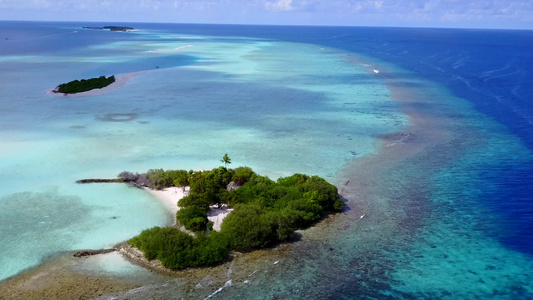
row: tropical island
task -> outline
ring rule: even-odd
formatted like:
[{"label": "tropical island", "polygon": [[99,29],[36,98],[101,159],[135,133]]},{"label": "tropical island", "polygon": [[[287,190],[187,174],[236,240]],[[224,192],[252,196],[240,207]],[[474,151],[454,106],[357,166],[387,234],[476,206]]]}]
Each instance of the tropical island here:
[{"label": "tropical island", "polygon": [[[296,230],[307,228],[331,213],[341,212],[345,204],[340,198],[336,187],[319,177],[297,174],[274,181],[265,176],[258,175],[250,167],[226,168],[231,161],[226,153],[223,159],[225,166],[205,171],[197,171],[152,169],[143,174],[124,172],[120,173],[118,181],[157,190],[172,187],[189,188],[189,193],[178,201],[179,210],[176,215],[177,225],[172,227],[156,227],[142,231],[139,235],[129,240],[127,244],[143,252],[144,258],[150,261],[157,260],[166,268],[176,270],[191,267],[201,267],[214,265],[227,260],[231,251],[248,251],[272,246],[289,239],[294,236]],[[233,209],[225,219],[218,230],[213,230],[213,223],[208,220],[208,210],[223,206],[229,207]],[[85,180],[78,183],[104,182],[100,180]],[[107,182],[117,182],[116,178]]]},{"label": "tropical island", "polygon": [[105,26],[101,27],[82,27],[86,29],[99,30],[104,30],[115,31],[119,31],[123,32],[130,31],[134,30],[134,28],[125,26]]},{"label": "tropical island", "polygon": [[78,93],[85,92],[95,89],[100,89],[106,87],[115,82],[115,76],[113,75],[108,77],[102,76],[95,78],[76,80],[66,83],[61,84],[51,91],[55,93],[70,94],[74,94]]}]

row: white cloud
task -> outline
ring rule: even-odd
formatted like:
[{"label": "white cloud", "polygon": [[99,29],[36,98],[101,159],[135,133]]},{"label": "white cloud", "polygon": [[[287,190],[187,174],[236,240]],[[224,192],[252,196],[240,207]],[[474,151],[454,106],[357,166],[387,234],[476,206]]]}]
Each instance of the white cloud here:
[{"label": "white cloud", "polygon": [[34,6],[44,8],[49,8],[51,5],[52,4],[48,1],[44,0],[34,0],[32,3]]},{"label": "white cloud", "polygon": [[278,0],[278,1],[271,2],[273,1],[267,1],[265,5],[265,6],[268,10],[279,11],[290,11],[294,9],[292,5],[292,0]]},{"label": "white cloud", "polygon": [[[533,28],[533,0],[357,0],[0,0],[0,19],[10,19],[15,15],[22,19],[40,19],[49,13],[55,16],[75,16],[79,18],[87,14],[87,19],[102,18],[147,21],[154,20],[158,21],[205,22],[211,23],[222,22],[284,24],[324,24],[347,25],[383,25],[418,26],[422,25],[431,26],[482,26],[493,25],[507,27],[511,26]],[[268,12],[287,12],[282,14],[273,14]]]}]

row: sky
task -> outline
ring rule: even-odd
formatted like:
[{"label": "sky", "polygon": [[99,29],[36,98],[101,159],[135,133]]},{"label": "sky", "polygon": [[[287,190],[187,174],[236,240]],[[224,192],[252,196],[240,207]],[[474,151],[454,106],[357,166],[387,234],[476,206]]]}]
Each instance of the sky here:
[{"label": "sky", "polygon": [[356,26],[377,26],[473,28],[533,29],[533,0],[195,0],[191,1],[181,0],[0,0],[0,20],[90,21],[189,23],[239,24],[313,25]]}]

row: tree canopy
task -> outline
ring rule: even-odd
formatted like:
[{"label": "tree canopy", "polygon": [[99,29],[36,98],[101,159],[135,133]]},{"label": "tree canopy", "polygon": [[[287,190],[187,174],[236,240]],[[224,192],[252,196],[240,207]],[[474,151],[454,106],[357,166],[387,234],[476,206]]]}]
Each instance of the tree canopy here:
[{"label": "tree canopy", "polygon": [[128,243],[142,251],[145,257],[150,260],[157,259],[165,266],[172,269],[181,269],[189,267],[196,267],[213,265],[222,261],[228,257],[229,247],[227,239],[217,232],[211,232],[209,236],[199,233],[194,237],[176,228],[170,227],[163,228],[157,227],[145,230],[139,235],[128,241]]},{"label": "tree canopy", "polygon": [[[267,177],[258,175],[246,166],[233,169],[220,167],[209,171],[153,170],[148,171],[148,181],[153,187],[162,188],[173,184],[177,186],[190,185],[190,194],[180,200],[178,204],[181,208],[176,215],[177,221],[187,229],[197,233],[195,238],[176,229],[153,228],[132,239],[130,243],[144,252],[147,259],[159,259],[167,267],[177,269],[192,266],[208,265],[225,259],[231,249],[248,251],[276,244],[291,237],[296,229],[305,228],[318,221],[327,213],[341,211],[345,204],[340,199],[337,188],[320,177],[296,174],[273,181]],[[224,205],[235,208],[222,222],[220,233],[211,231],[207,234],[203,233],[211,227],[206,216],[210,205]],[[236,189],[226,189],[230,181],[235,183],[240,187]],[[204,258],[207,252],[213,255],[210,259]]]},{"label": "tree canopy", "polygon": [[221,161],[222,162],[225,164],[225,168],[227,168],[227,165],[230,164],[231,164],[231,160],[228,155],[227,152],[223,157]]},{"label": "tree canopy", "polygon": [[61,84],[57,87],[56,92],[60,93],[73,94],[88,91],[93,89],[97,89],[105,87],[116,81],[114,75],[109,77],[101,76],[97,78],[85,79],[79,80],[75,80],[67,83]]}]

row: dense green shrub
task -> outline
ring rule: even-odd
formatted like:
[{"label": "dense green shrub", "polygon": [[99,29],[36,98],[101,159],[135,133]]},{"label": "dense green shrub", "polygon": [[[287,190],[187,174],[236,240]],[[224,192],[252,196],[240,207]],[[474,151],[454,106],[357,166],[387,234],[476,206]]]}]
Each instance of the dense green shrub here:
[{"label": "dense green shrub", "polygon": [[275,182],[265,177],[252,174],[244,185],[230,193],[228,204],[235,206],[235,210],[223,221],[221,232],[229,236],[232,248],[242,250],[263,247],[289,238],[296,229],[306,227],[319,220],[326,211],[341,211],[345,204],[340,199],[336,187],[328,183],[322,178],[315,176],[311,177],[301,174],[296,174],[292,176],[279,179]]},{"label": "dense green shrub", "polygon": [[201,208],[197,206],[191,205],[193,206],[188,206],[180,209],[176,214],[176,218],[179,224],[183,225],[187,229],[193,231],[205,231],[207,228],[207,215],[206,210]]},{"label": "dense green shrub", "polygon": [[202,194],[188,194],[190,195],[184,197],[178,201],[178,206],[184,208],[190,206],[195,206],[201,208],[205,211],[209,211],[210,202],[206,195]]},{"label": "dense green shrub", "polygon": [[221,200],[227,192],[226,189],[227,185],[231,182],[233,171],[227,169],[222,167],[207,171],[194,173],[193,177],[190,180],[190,194],[202,194],[208,201],[210,205],[221,205]]},{"label": "dense green shrub", "polygon": [[190,178],[193,173],[194,173],[192,170],[188,172],[184,170],[177,170],[175,174],[176,177],[174,178],[173,183],[174,185],[178,187],[182,187],[189,186],[190,184]]},{"label": "dense green shrub", "polygon": [[[190,194],[180,200],[178,204],[181,208],[176,215],[177,221],[188,229],[195,232],[196,237],[185,238],[182,234],[155,228],[132,239],[130,243],[143,251],[148,259],[158,258],[164,265],[179,268],[186,266],[199,266],[217,263],[227,257],[229,249],[250,250],[268,246],[290,238],[296,229],[307,227],[321,219],[326,212],[340,211],[344,206],[338,195],[337,188],[319,177],[297,174],[273,181],[266,177],[255,174],[250,168],[242,167],[233,170],[220,167],[210,171],[196,172],[179,170],[175,171],[153,170],[148,171],[148,180],[155,189],[175,185],[190,184]],[[208,206],[226,204],[233,207],[234,211],[227,216],[222,224],[220,232],[202,233],[213,224],[207,221]],[[227,191],[226,187],[231,181],[243,183],[238,189]]]},{"label": "dense green shrub", "polygon": [[88,91],[94,89],[102,88],[107,86],[114,82],[116,77],[112,76],[106,78],[105,76],[101,76],[96,78],[77,80],[62,84],[57,87],[57,92],[62,93],[72,94],[77,93]]},{"label": "dense green shrub", "polygon": [[234,206],[238,204],[248,203],[254,201],[260,197],[267,198],[271,198],[270,193],[275,187],[275,182],[266,177],[254,174],[248,179],[250,180],[238,189],[230,192],[229,199],[227,203],[231,206]]},{"label": "dense green shrub", "polygon": [[165,266],[172,269],[181,269],[189,267],[204,266],[213,265],[227,258],[229,250],[229,242],[223,235],[215,232],[208,236],[201,234],[194,238],[190,235],[175,228],[166,227],[168,228],[153,227],[155,228],[145,230],[139,235],[128,241],[128,243],[142,251],[145,257],[150,260],[157,259]]},{"label": "dense green shrub", "polygon": [[170,187],[175,186],[174,182],[178,179],[182,178],[184,173],[187,173],[187,171],[181,170],[170,170],[156,169],[152,169],[147,172],[148,182],[148,187],[154,189],[158,189],[158,190]]},{"label": "dense green shrub", "polygon": [[[150,260],[159,259],[165,265],[164,261],[170,256],[187,256],[187,251],[191,246],[193,242],[193,237],[186,233],[176,228],[167,227],[163,228],[155,227],[143,231],[137,236],[130,240],[129,243],[143,252],[145,257]],[[177,264],[178,259],[175,257],[173,259]]]},{"label": "dense green shrub", "polygon": [[224,235],[215,231],[211,231],[209,235],[197,233],[197,237],[195,241],[194,262],[194,266],[207,266],[216,264],[226,259],[228,255],[230,248],[230,244],[228,238]]},{"label": "dense green shrub", "polygon": [[227,216],[221,226],[221,233],[226,235],[229,238],[232,248],[239,250],[247,250],[267,246],[275,241],[274,233],[269,223],[263,218],[261,209],[256,205],[248,205],[244,204],[236,207],[234,211]]},{"label": "dense green shrub", "polygon": [[[324,210],[328,211],[339,210],[334,208],[337,201],[343,202],[339,198],[339,196],[337,188],[322,178],[315,176],[309,177],[305,175],[301,175],[306,177],[306,179],[300,186],[304,192],[308,192],[317,191],[318,195],[317,201],[319,205],[321,205]],[[341,204],[344,206],[344,203]]]},{"label": "dense green shrub", "polygon": [[238,185],[241,186],[245,183],[249,181],[253,175],[255,175],[251,168],[247,167],[239,167],[234,169],[233,168],[233,172],[232,181],[234,182]]}]

